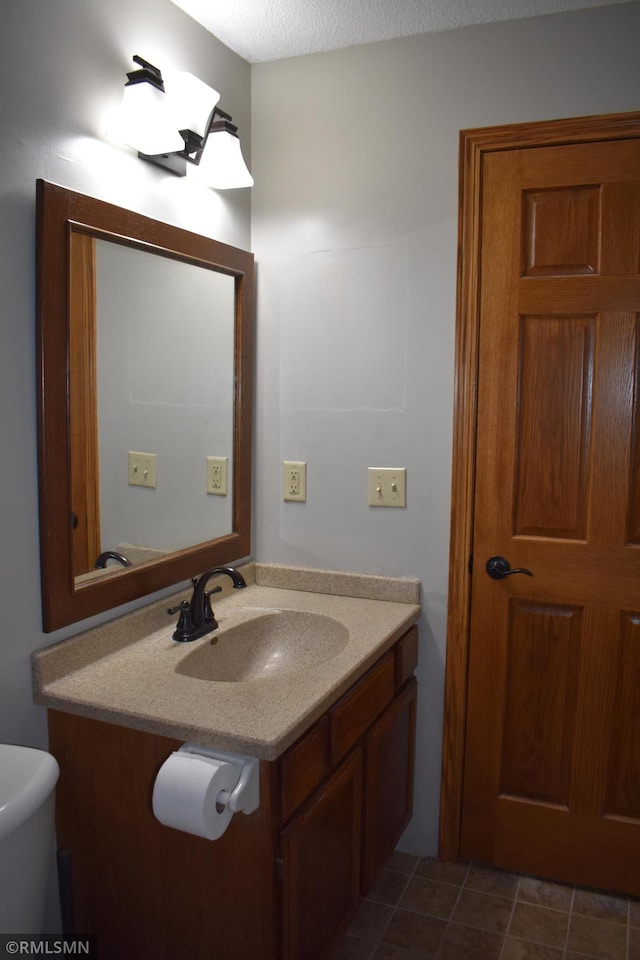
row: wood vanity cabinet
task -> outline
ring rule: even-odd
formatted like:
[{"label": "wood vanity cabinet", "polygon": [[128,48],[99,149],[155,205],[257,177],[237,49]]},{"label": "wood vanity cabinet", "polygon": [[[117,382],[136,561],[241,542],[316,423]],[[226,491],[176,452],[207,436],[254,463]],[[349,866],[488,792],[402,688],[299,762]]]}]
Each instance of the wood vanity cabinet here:
[{"label": "wood vanity cabinet", "polygon": [[194,960],[305,960],[326,959],[409,821],[412,800],[416,693],[417,629],[414,625],[373,667],[276,761],[260,763],[261,807],[251,815],[236,814],[221,839],[211,842],[163,826],[152,816],[151,797],[157,770],[181,741],[56,711],[49,711],[50,748],[61,766],[56,805],[58,847],[69,852],[70,933],[97,935],[100,960],[174,960],[178,955]]}]

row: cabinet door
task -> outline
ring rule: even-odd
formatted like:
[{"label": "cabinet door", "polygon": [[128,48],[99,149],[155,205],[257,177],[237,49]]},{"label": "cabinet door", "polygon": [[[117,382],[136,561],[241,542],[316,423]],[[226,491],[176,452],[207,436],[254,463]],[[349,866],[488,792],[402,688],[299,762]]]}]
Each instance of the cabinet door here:
[{"label": "cabinet door", "polygon": [[415,733],[415,718],[417,685],[414,678],[404,687],[370,731],[365,741],[365,775],[362,888],[364,894],[370,889],[410,818],[412,810]]},{"label": "cabinet door", "polygon": [[359,900],[362,787],[362,767],[361,752],[358,747],[343,763],[281,835],[283,900],[283,960],[316,960],[333,941]]}]

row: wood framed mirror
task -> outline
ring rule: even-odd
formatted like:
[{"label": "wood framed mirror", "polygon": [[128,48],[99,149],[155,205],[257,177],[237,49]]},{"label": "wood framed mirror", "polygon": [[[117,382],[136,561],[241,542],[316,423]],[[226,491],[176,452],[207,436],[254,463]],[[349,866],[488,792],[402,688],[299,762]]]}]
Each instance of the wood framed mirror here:
[{"label": "wood framed mirror", "polygon": [[[43,629],[49,632],[195,576],[210,567],[250,556],[254,285],[254,259],[251,253],[40,180],[37,184],[37,321],[39,498]],[[102,569],[95,563],[104,552],[111,555]],[[156,477],[148,476],[149,458]]]}]

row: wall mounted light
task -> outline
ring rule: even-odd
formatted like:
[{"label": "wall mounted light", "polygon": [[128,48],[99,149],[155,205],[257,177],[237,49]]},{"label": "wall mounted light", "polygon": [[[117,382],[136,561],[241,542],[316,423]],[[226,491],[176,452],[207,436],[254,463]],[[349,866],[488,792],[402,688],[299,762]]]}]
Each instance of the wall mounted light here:
[{"label": "wall mounted light", "polygon": [[232,122],[232,117],[217,106],[221,94],[190,73],[178,72],[162,77],[161,70],[137,55],[132,58],[141,68],[129,73],[114,131],[121,140],[138,150],[138,156],[179,176],[198,171],[199,179],[218,190],[252,186],[254,181],[243,159],[236,126]]}]

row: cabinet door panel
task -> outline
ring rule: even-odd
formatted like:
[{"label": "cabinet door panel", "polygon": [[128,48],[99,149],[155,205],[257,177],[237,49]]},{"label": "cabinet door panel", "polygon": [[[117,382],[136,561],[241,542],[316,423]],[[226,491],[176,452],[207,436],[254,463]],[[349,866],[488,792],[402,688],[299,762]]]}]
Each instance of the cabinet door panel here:
[{"label": "cabinet door panel", "polygon": [[355,908],[359,898],[361,819],[362,797],[362,769],[361,750],[356,749],[283,833],[281,839],[283,898],[283,960],[317,960],[334,940],[344,922]]},{"label": "cabinet door panel", "polygon": [[399,694],[370,731],[365,742],[365,776],[362,885],[364,894],[369,890],[408,822],[412,812],[417,683],[414,678]]}]

